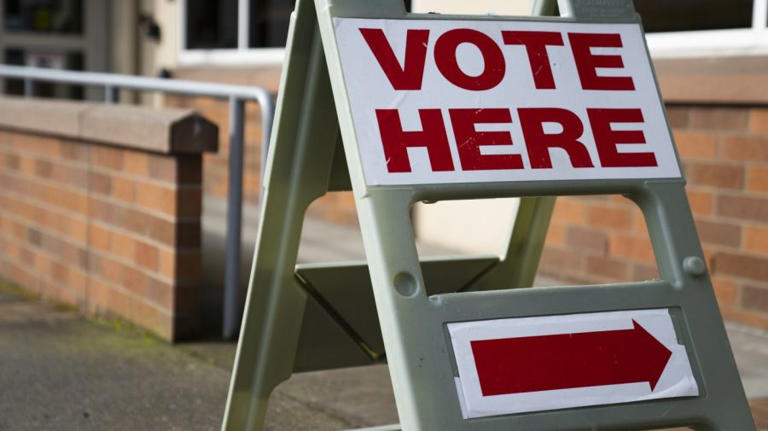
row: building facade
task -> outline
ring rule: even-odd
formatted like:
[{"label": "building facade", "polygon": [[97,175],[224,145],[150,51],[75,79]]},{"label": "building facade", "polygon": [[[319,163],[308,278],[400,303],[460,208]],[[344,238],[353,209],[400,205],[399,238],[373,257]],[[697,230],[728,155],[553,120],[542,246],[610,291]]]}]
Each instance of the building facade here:
[{"label": "building facade", "polygon": [[[768,330],[768,28],[768,0],[682,0],[671,2],[636,0],[636,7],[642,17],[659,83],[688,182],[689,197],[722,310],[726,318]],[[3,17],[0,29],[0,50],[6,63],[148,75],[262,86],[277,91],[292,0],[0,0]],[[539,272],[568,282],[591,283],[648,279],[656,276],[655,262],[642,215],[632,203],[620,196],[559,198]],[[416,231],[424,240],[463,252],[496,252],[502,245],[504,231],[513,219],[516,201],[450,202],[417,206],[414,216]],[[190,97],[145,98],[161,105],[192,107],[220,125],[220,152],[205,155],[203,188],[207,196],[225,197],[228,160],[226,104]],[[530,8],[529,0],[499,1],[414,0],[407,6],[417,12],[525,15]],[[257,203],[260,183],[260,125],[250,121],[246,127],[245,194],[248,202]],[[354,202],[349,194],[331,194],[310,207],[310,213],[339,223],[356,224]],[[99,97],[88,90],[38,84],[37,93],[44,96]],[[19,83],[8,82],[5,92],[20,93]],[[246,115],[255,119],[258,107],[250,106]],[[122,99],[137,99],[136,95],[124,92]]]}]

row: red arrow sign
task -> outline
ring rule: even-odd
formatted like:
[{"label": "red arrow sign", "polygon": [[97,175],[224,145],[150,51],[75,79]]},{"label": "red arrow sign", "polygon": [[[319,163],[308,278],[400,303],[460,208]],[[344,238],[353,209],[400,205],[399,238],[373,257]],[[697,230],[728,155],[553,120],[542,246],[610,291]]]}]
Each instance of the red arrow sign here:
[{"label": "red arrow sign", "polygon": [[609,385],[640,382],[648,382],[653,391],[672,353],[633,319],[633,329],[511,338],[470,341],[483,396]]}]

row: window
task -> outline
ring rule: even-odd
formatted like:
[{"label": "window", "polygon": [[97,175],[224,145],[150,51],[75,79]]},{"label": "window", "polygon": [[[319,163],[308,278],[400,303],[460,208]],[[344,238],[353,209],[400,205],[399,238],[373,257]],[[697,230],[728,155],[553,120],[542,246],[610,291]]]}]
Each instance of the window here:
[{"label": "window", "polygon": [[[85,17],[84,0],[0,0],[0,62],[13,65],[72,70],[84,70],[86,56]],[[36,81],[31,86],[32,96],[41,97],[83,99],[85,94],[83,87],[59,83]],[[23,80],[9,78],[0,83],[0,93],[19,95],[24,94],[25,88]]]},{"label": "window", "polygon": [[[78,51],[54,52],[36,50],[32,48],[9,47],[5,49],[2,58],[5,64],[71,70],[83,70],[84,60],[82,53]],[[79,100],[84,98],[84,90],[83,86],[37,81],[32,84],[32,95],[36,97],[57,98],[74,99]],[[24,81],[19,79],[5,79],[5,84],[1,91],[7,94],[24,96]]]},{"label": "window", "polygon": [[287,37],[290,16],[294,8],[295,0],[182,0],[181,15],[182,26],[180,63],[276,63],[281,61]]},{"label": "window", "polygon": [[249,15],[249,48],[276,47],[284,47],[286,42],[290,15],[294,8],[295,0],[250,0]]},{"label": "window", "polygon": [[6,31],[11,31],[37,33],[83,34],[83,0],[4,0],[3,23]]},{"label": "window", "polygon": [[634,0],[636,10],[641,16],[646,33],[650,50],[654,57],[707,56],[717,55],[762,54],[768,53],[768,0]]},{"label": "window", "polygon": [[752,27],[753,0],[677,0],[673,1],[665,0],[635,0],[635,8],[642,18],[646,32],[690,31],[747,28]]},{"label": "window", "polygon": [[187,0],[187,7],[185,23],[186,31],[186,38],[185,45],[187,49],[216,49],[237,48],[237,0],[208,1],[202,0]]}]

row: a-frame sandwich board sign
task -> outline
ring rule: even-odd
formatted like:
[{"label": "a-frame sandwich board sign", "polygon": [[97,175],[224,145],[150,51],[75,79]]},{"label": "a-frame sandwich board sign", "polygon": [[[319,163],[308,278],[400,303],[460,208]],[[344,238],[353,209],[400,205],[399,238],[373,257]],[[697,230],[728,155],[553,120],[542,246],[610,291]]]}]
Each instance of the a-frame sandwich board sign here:
[{"label": "a-frame sandwich board sign", "polygon": [[[640,27],[630,0],[558,2],[562,18],[537,18],[422,15],[406,13],[400,0],[300,0],[292,20],[265,185],[265,197],[243,324],[223,427],[228,430],[261,429],[270,393],[295,370],[321,369],[379,361],[385,351],[403,430],[538,430],[643,429],[688,425],[696,429],[754,430],[753,424],[717,306],[684,191],[684,183]],[[619,193],[631,198],[643,210],[662,279],[644,282],[562,288],[509,289],[531,285],[553,201],[539,196]],[[523,203],[505,256],[419,261],[408,211],[415,201],[523,196]],[[314,198],[352,185],[368,262],[360,264],[295,266],[303,214]]]}]

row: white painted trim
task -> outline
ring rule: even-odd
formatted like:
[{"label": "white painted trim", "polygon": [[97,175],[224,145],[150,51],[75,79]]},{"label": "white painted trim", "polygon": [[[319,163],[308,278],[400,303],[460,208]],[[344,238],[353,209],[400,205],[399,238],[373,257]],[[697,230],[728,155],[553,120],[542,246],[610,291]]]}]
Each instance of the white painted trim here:
[{"label": "white painted trim", "polygon": [[238,6],[237,10],[238,18],[238,41],[237,46],[238,50],[243,50],[248,49],[249,41],[249,23],[250,15],[249,11],[250,7],[248,0],[238,0]]},{"label": "white painted trim", "polygon": [[285,48],[263,48],[261,49],[246,49],[242,50],[236,49],[185,50],[181,50],[178,54],[178,63],[184,66],[207,65],[221,65],[225,66],[248,65],[280,65],[283,61],[285,53]]},{"label": "white painted trim", "polygon": [[768,17],[768,0],[753,0],[753,9],[752,26],[753,30],[758,31],[765,31],[767,25]]},{"label": "white painted trim", "polygon": [[677,58],[711,56],[719,57],[741,55],[768,55],[768,30],[767,26],[768,12],[768,0],[753,0],[753,10],[751,27],[735,29],[673,32],[653,33],[646,35],[649,49],[653,58]]},{"label": "white painted trim", "polygon": [[763,55],[768,54],[768,31],[764,29],[756,29],[746,28],[739,29],[658,33],[648,34],[646,36],[650,52],[654,58],[717,56],[746,55]]},{"label": "white painted trim", "polygon": [[186,27],[187,23],[186,14],[187,4],[186,0],[179,0],[177,9],[178,13],[178,31],[177,35],[179,38],[177,45],[178,47],[178,56],[186,50]]}]

